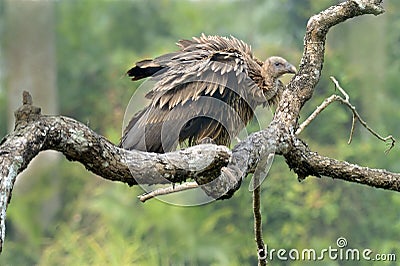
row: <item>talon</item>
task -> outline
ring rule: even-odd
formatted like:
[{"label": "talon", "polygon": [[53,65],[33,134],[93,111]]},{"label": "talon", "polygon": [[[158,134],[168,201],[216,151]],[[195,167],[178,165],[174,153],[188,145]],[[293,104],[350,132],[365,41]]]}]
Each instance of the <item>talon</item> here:
[{"label": "talon", "polygon": [[216,144],[214,140],[213,139],[209,137],[206,137],[202,139],[197,141],[197,144]]}]

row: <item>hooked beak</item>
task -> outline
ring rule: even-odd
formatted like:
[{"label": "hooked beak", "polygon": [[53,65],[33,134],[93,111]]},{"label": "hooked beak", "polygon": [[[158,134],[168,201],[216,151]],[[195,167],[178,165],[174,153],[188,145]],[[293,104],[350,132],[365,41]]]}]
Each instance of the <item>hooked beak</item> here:
[{"label": "hooked beak", "polygon": [[296,67],[289,63],[288,64],[286,67],[286,68],[288,72],[286,73],[296,74],[297,72],[297,71]]}]

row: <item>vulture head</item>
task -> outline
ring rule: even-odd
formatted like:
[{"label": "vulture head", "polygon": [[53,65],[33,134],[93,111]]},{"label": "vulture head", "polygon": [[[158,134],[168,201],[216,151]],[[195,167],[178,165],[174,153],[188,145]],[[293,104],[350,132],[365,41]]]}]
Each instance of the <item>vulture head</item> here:
[{"label": "vulture head", "polygon": [[271,56],[273,57],[270,57],[264,62],[262,72],[263,76],[268,77],[270,77],[276,79],[285,74],[295,74],[297,70],[294,66],[284,59],[284,58],[276,56]]},{"label": "vulture head", "polygon": [[261,74],[264,79],[264,84],[263,91],[264,95],[268,100],[268,104],[271,106],[277,106],[280,100],[284,87],[283,83],[279,79],[282,75],[287,74],[295,74],[297,70],[293,65],[283,58],[278,56],[271,56],[262,64]]}]

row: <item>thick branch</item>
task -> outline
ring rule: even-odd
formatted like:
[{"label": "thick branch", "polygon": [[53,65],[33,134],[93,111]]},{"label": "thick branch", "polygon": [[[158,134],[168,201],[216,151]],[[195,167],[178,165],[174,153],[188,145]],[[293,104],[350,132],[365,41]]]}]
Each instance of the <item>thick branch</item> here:
[{"label": "thick branch", "polygon": [[[298,126],[298,120],[300,111],[305,102],[310,99],[319,80],[321,73],[324,59],[325,43],[326,35],[331,27],[348,19],[357,16],[365,14],[372,14],[377,15],[385,12],[381,6],[381,1],[373,0],[353,0],[344,2],[329,8],[310,18],[304,40],[304,51],[298,72],[290,82],[287,89],[283,93],[282,98],[275,113],[273,120],[267,129],[261,131],[253,134],[239,144],[233,149],[232,158],[227,167],[223,169],[221,176],[212,185],[203,188],[208,194],[214,197],[228,198],[240,187],[241,180],[246,177],[248,173],[252,173],[261,159],[261,155],[275,152],[278,154],[286,154],[292,150],[292,139],[295,139],[295,133]],[[223,197],[219,196],[225,194]]]},{"label": "thick branch", "polygon": [[1,251],[5,233],[5,218],[7,206],[11,198],[12,189],[17,176],[26,168],[31,160],[41,151],[50,149],[62,152],[70,160],[80,162],[90,171],[109,180],[125,182],[130,185],[143,184],[156,184],[181,182],[190,178],[202,183],[202,178],[216,178],[219,174],[221,167],[227,165],[231,154],[227,147],[208,144],[195,146],[187,149],[165,154],[148,153],[136,151],[128,151],[115,146],[103,137],[97,134],[83,124],[70,118],[57,116],[40,116],[40,108],[32,106],[27,93],[24,93],[24,105],[15,113],[16,119],[16,126],[15,131],[4,138],[0,143],[0,226],[1,230],[0,245]]},{"label": "thick branch", "polygon": [[285,125],[288,129],[297,125],[298,114],[304,103],[310,99],[321,75],[324,60],[325,44],[326,36],[330,28],[348,19],[365,14],[371,14],[378,15],[384,12],[380,0],[355,0],[351,1],[347,1],[331,7],[311,17],[307,24],[306,34],[304,38],[304,50],[298,73],[291,81],[288,86],[288,90],[285,91],[277,111],[276,120]]},{"label": "thick branch", "polygon": [[[130,185],[141,184],[153,184],[182,182],[189,178],[198,178],[202,175],[207,175],[211,172],[217,171],[228,162],[231,152],[225,146],[201,145],[166,154],[149,153],[137,151],[129,151],[119,148],[81,123],[70,118],[59,116],[40,116],[35,122],[20,126],[11,134],[4,139],[0,151],[4,158],[12,158],[22,155],[23,160],[17,170],[17,174],[25,169],[30,160],[43,150],[54,150],[62,152],[69,160],[81,162],[89,170],[107,179],[124,182]],[[206,168],[212,164],[212,169]]]},{"label": "thick branch", "polygon": [[293,150],[285,155],[285,159],[289,166],[298,175],[299,181],[310,175],[319,177],[324,176],[340,179],[347,181],[384,189],[396,191],[400,191],[400,173],[393,173],[383,169],[372,169],[368,167],[364,167],[346,162],[322,156],[310,150],[302,141],[297,139],[294,142]]}]

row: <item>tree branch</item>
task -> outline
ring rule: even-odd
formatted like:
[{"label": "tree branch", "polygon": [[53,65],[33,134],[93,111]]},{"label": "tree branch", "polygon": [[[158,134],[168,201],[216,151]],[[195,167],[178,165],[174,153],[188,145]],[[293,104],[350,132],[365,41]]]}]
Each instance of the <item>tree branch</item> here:
[{"label": "tree branch", "polygon": [[[201,179],[203,175],[208,175],[218,170],[228,162],[231,152],[224,146],[219,146],[208,144],[204,144],[165,154],[149,153],[138,151],[129,151],[119,148],[81,123],[70,118],[59,116],[39,116],[37,120],[28,124],[18,122],[16,130],[2,141],[0,153],[5,157],[11,158],[22,154],[23,161],[17,170],[17,174],[24,170],[31,159],[43,150],[54,150],[62,152],[68,160],[81,162],[90,171],[112,181],[121,181],[130,185],[145,184],[179,183],[191,178]],[[207,168],[210,164],[212,168]]]},{"label": "tree branch", "polygon": [[344,100],[341,96],[339,99],[342,103],[349,107],[353,113],[352,125],[350,135],[348,142],[349,145],[351,143],[354,132],[355,124],[356,120],[358,120],[362,125],[364,127],[373,135],[380,140],[386,142],[390,140],[391,141],[390,146],[384,153],[388,153],[394,146],[396,141],[394,137],[392,135],[386,136],[388,137],[383,137],[371,128],[361,117],[355,107],[351,104],[349,100],[349,96],[343,89],[340,85],[338,81],[333,77],[330,77],[333,82],[334,82],[335,86],[345,97],[345,99]]},{"label": "tree branch", "polygon": [[40,114],[40,108],[31,105],[32,101],[28,93],[24,91],[23,100],[24,105],[15,112],[16,122],[15,131],[3,138],[0,143],[0,225],[1,229],[0,242],[0,250],[1,250],[5,234],[5,221],[7,205],[10,201],[14,183],[18,174],[22,172],[33,158],[41,151],[50,149],[62,152],[68,160],[80,162],[90,171],[106,179],[124,182],[130,185],[177,183],[192,179],[202,182],[203,178],[216,178],[219,174],[221,167],[228,163],[231,153],[227,147],[208,144],[199,145],[187,149],[165,154],[148,153],[137,151],[128,151],[117,147],[84,125],[70,118],[59,116],[45,116]]},{"label": "tree branch", "polygon": [[352,124],[349,137],[348,144],[350,144],[352,140],[355,128],[355,124],[357,120],[373,135],[380,140],[386,142],[390,140],[390,147],[384,152],[387,153],[394,147],[396,141],[394,137],[390,135],[386,137],[383,137],[374,130],[362,119],[357,110],[355,106],[350,103],[350,98],[346,91],[341,87],[339,83],[335,78],[331,76],[330,78],[335,83],[335,88],[339,90],[345,98],[338,95],[332,95],[323,101],[323,103],[317,107],[313,113],[299,126],[296,132],[296,135],[299,135],[304,129],[306,127],[325,109],[333,102],[338,101],[347,106],[351,110],[353,114],[352,119]]},{"label": "tree branch", "polygon": [[297,174],[300,181],[311,175],[318,177],[326,176],[329,177],[366,185],[373,187],[396,191],[400,192],[400,174],[391,172],[383,169],[375,169],[367,167],[363,167],[358,165],[322,156],[310,150],[305,143],[298,139],[296,139],[293,144],[293,150],[289,153],[285,154],[285,158],[289,167]]},{"label": "tree branch", "polygon": [[160,188],[143,194],[138,197],[141,202],[145,202],[150,199],[154,198],[158,196],[170,194],[187,190],[188,190],[200,187],[199,186],[197,182],[186,182],[186,183],[175,185],[165,188]]},{"label": "tree branch", "polygon": [[298,135],[313,121],[316,117],[332,103],[339,100],[340,96],[334,94],[324,100],[314,111],[297,129],[295,134]]},{"label": "tree branch", "polygon": [[257,184],[259,183],[258,178],[253,176],[254,180],[253,180],[255,188],[253,192],[253,204],[254,224],[254,228],[255,240],[257,245],[258,263],[259,266],[263,265],[267,265],[267,253],[263,239],[262,234],[262,217],[260,209],[261,207],[260,199],[261,197],[261,185]]},{"label": "tree branch", "polygon": [[235,146],[232,152],[232,157],[230,162],[227,167],[224,167],[220,177],[209,186],[203,186],[202,188],[208,195],[222,199],[231,197],[236,190],[240,187],[241,182],[248,174],[253,172],[261,158],[260,155],[274,153],[285,155],[292,150],[293,141],[296,139],[295,135],[298,125],[299,113],[305,102],[311,98],[314,90],[319,80],[323,65],[324,57],[326,36],[330,28],[348,19],[365,14],[371,14],[378,15],[384,12],[381,1],[375,0],[345,1],[329,8],[310,18],[307,25],[306,34],[304,40],[304,51],[299,68],[298,72],[289,83],[287,89],[284,91],[272,121],[266,129],[252,134]]}]

